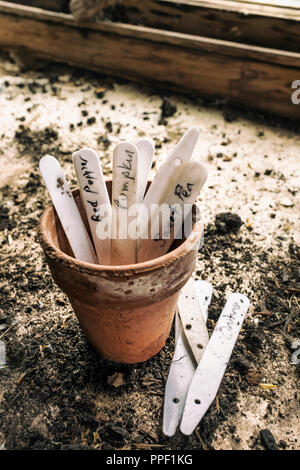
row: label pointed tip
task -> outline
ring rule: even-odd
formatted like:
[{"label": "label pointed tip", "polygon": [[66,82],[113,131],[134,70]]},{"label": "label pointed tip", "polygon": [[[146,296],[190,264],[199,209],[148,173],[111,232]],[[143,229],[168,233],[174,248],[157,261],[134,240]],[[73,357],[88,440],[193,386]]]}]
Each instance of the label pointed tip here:
[{"label": "label pointed tip", "polygon": [[200,133],[200,131],[198,127],[194,126],[193,126],[189,128],[187,132],[189,133],[193,133],[198,136]]},{"label": "label pointed tip", "polygon": [[194,430],[194,427],[192,428],[184,423],[183,422],[180,426],[180,432],[183,434],[188,436],[192,434]]},{"label": "label pointed tip", "polygon": [[174,435],[176,431],[177,430],[163,428],[163,434],[168,437],[170,437],[174,436]]}]

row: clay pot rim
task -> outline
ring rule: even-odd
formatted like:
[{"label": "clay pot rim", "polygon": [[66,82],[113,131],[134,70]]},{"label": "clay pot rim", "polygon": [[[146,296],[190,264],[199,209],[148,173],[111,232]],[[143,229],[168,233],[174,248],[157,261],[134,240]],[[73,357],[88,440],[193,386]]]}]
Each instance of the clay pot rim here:
[{"label": "clay pot rim", "polygon": [[114,275],[127,276],[131,274],[141,273],[147,271],[158,269],[167,264],[170,264],[174,262],[179,258],[185,255],[188,250],[187,246],[191,241],[193,242],[192,238],[197,237],[195,234],[203,231],[203,224],[201,220],[195,221],[192,231],[186,240],[173,250],[159,257],[143,262],[126,265],[105,265],[89,263],[75,258],[67,254],[50,242],[50,241],[47,235],[46,223],[52,211],[53,215],[55,210],[52,204],[43,211],[39,224],[38,237],[41,245],[47,255],[52,258],[56,259],[59,264],[73,265],[79,269],[93,274],[110,273]]}]

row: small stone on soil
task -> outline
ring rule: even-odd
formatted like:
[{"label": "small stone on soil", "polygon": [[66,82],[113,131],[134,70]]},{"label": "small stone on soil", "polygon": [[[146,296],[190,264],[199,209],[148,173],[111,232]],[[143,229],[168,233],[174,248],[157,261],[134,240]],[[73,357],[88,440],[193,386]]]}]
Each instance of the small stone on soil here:
[{"label": "small stone on soil", "polygon": [[279,448],[275,440],[273,435],[269,429],[265,429],[260,431],[261,440],[263,445],[264,445],[267,450],[279,450]]},{"label": "small stone on soil", "polygon": [[216,215],[215,220],[215,225],[218,232],[223,234],[238,231],[239,229],[243,224],[243,222],[240,217],[236,214],[230,213],[231,212],[227,212],[225,213],[220,213]]}]

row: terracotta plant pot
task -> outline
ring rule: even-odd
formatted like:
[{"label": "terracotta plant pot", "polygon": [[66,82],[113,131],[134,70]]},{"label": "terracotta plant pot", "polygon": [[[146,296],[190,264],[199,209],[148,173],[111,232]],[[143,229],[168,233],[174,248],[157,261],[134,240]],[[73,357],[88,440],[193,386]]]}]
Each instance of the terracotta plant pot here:
[{"label": "terracotta plant pot", "polygon": [[[108,266],[91,264],[75,259],[53,206],[49,206],[42,214],[39,229],[39,240],[55,282],[68,297],[81,326],[93,347],[104,357],[116,362],[133,363],[145,361],[159,352],[164,345],[170,331],[180,290],[187,281],[193,272],[202,230],[202,222],[195,221],[191,233],[186,240],[179,242],[177,247],[163,256],[143,263],[119,266]],[[74,190],[73,194],[87,228],[88,226],[78,190]],[[107,182],[108,190],[111,194],[111,182]]]}]

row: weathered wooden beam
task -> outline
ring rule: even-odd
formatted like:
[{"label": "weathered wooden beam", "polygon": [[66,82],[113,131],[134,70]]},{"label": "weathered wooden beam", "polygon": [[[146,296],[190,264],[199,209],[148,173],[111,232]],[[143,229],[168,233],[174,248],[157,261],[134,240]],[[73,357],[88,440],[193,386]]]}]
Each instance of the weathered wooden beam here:
[{"label": "weathered wooden beam", "polygon": [[300,52],[300,11],[293,8],[285,8],[247,3],[221,0],[206,1],[170,0],[149,0],[145,1],[135,0],[123,0],[121,5],[115,9],[116,18],[122,18],[123,22],[134,24],[139,24],[150,27],[196,35],[211,37],[236,42],[257,45],[279,49]]},{"label": "weathered wooden beam", "polygon": [[280,51],[217,40],[129,25],[102,22],[86,25],[76,23],[70,15],[52,13],[31,8],[11,7],[5,2],[0,1],[0,47],[9,49],[22,47],[34,52],[37,56],[67,63],[110,75],[117,76],[195,95],[216,96],[223,96],[236,103],[269,112],[300,121],[300,107],[291,103],[292,82],[300,77],[300,54],[290,52],[284,53]]},{"label": "weathered wooden beam", "polygon": [[44,9],[52,11],[60,12],[64,10],[63,9],[67,8],[69,1],[67,0],[9,0],[9,3],[13,3],[23,5],[35,7]]}]

